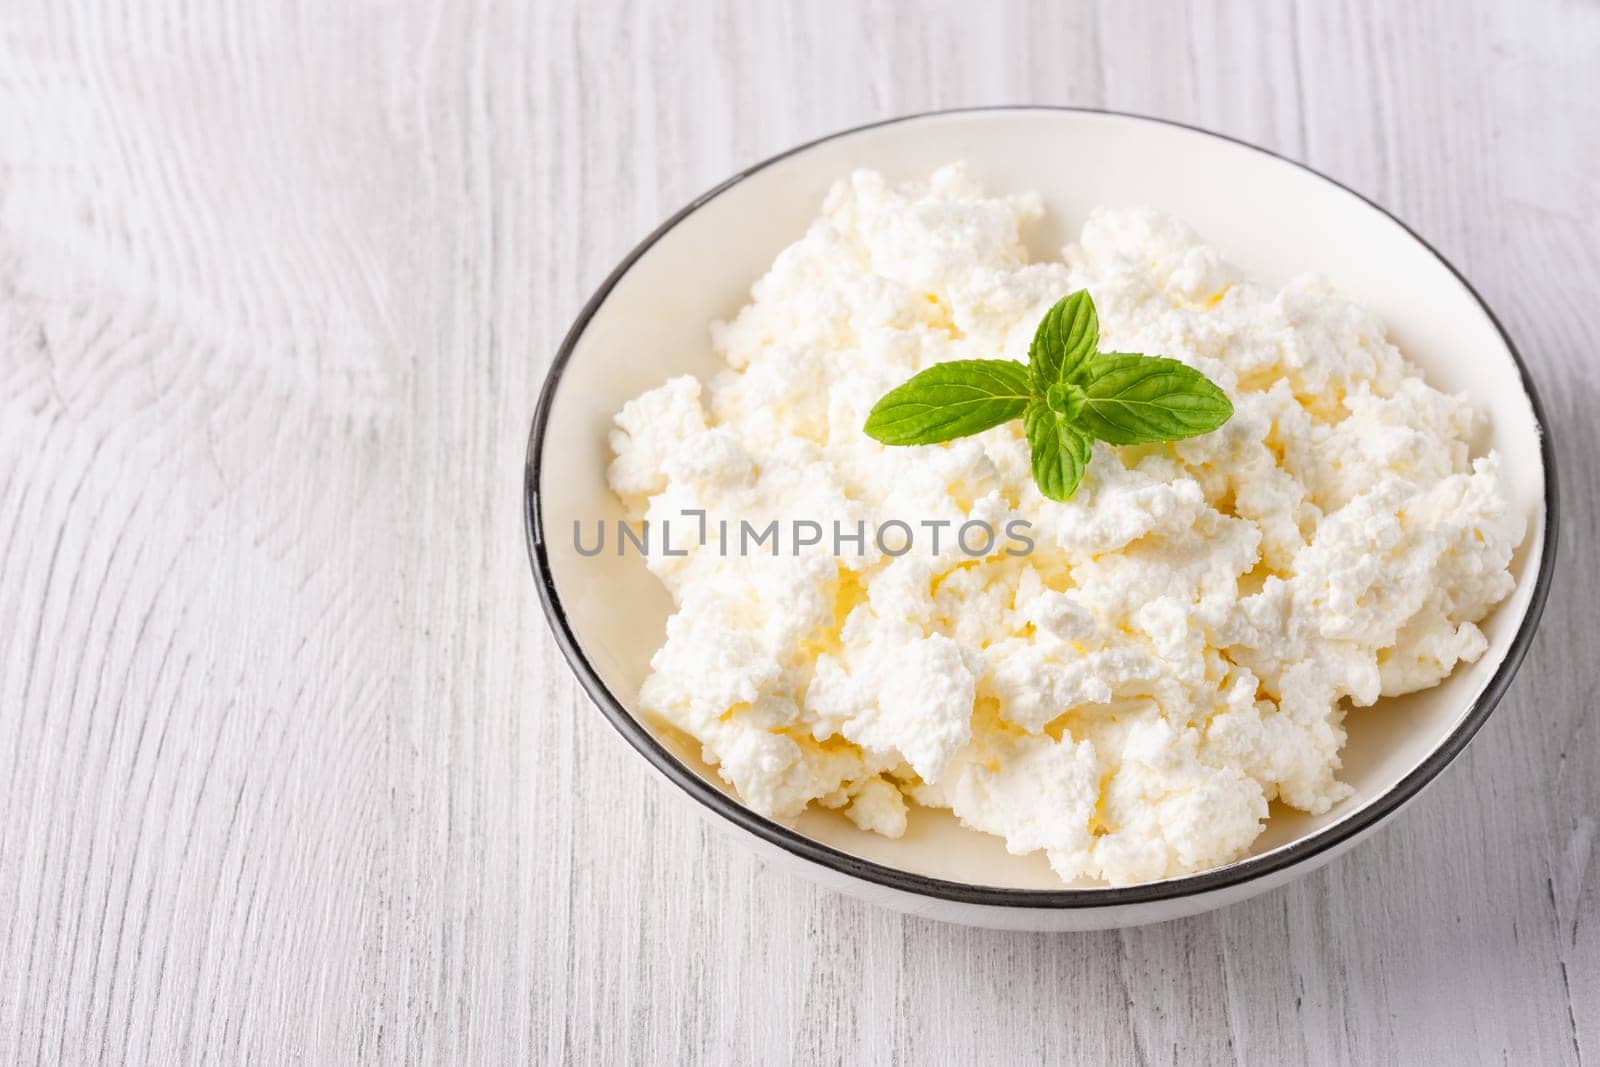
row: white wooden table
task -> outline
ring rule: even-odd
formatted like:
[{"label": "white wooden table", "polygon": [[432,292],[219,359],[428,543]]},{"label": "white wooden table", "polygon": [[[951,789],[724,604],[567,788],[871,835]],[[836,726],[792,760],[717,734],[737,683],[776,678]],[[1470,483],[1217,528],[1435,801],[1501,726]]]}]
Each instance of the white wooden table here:
[{"label": "white wooden table", "polygon": [[[1600,738],[1594,537],[1600,510],[1600,7],[1589,0],[1135,4],[626,4],[220,3],[24,0],[0,13],[0,1061],[11,1062],[1006,1062],[1600,1062]],[[548,635],[525,565],[519,485],[526,428],[542,374],[567,323],[613,262],[672,209],[739,167],[812,136],[896,113],[995,101],[1069,103],[1162,114],[1253,140],[1324,170],[1399,213],[1465,271],[1507,323],[1545,394],[1563,474],[1563,560],[1542,632],[1510,696],[1460,761],[1376,841],[1293,886],[1221,913],[1152,928],[1084,936],[1005,935],[913,921],[811,889],[707,833],[584,701]]]}]

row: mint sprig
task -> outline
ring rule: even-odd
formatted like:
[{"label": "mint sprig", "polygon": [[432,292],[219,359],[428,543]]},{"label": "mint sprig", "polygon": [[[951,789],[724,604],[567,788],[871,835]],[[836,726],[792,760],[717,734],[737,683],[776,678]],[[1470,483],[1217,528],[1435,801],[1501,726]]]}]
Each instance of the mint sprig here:
[{"label": "mint sprig", "polygon": [[1211,432],[1226,423],[1234,411],[1224,391],[1198,371],[1173,359],[1129,353],[1098,352],[1098,317],[1089,293],[1081,289],[1056,302],[1041,320],[1030,347],[1028,365],[1009,360],[960,360],[934,365],[884,395],[871,410],[863,430],[871,437],[887,445],[927,445],[974,434],[1022,417],[1035,481],[1044,495],[1058,501],[1070,501],[1080,484],[1096,438],[1117,446],[1172,441]]}]

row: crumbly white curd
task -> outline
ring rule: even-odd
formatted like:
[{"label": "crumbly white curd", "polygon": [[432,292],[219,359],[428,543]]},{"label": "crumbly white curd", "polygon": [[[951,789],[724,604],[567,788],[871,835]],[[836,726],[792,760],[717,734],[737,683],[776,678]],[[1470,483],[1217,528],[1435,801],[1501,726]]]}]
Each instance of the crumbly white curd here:
[{"label": "crumbly white curd", "polygon": [[[646,713],[691,736],[750,808],[783,820],[814,804],[840,809],[860,827],[893,837],[905,832],[909,803],[950,809],[965,826],[1000,836],[1014,854],[1043,850],[1060,877],[1133,884],[1235,861],[1262,831],[1270,800],[1322,814],[1351,792],[1338,778],[1346,709],[1433,685],[1486,650],[1477,622],[1514,586],[1507,569],[1526,522],[1508,503],[1497,456],[1468,451],[1477,417],[1465,400],[1431,389],[1386,338],[1381,321],[1312,276],[1275,289],[1248,280],[1179,220],[1151,210],[1097,209],[1059,260],[1029,263],[1021,231],[1043,211],[1037,196],[991,197],[957,164],[903,187],[864,170],[835,185],[806,235],[781,253],[733,321],[712,324],[711,342],[728,367],[707,383],[680,376],[628,403],[616,417],[609,480],[633,517],[688,528],[685,511],[757,526],[800,518],[853,530],[899,519],[919,530],[915,549],[890,557],[871,538],[836,555],[834,543],[741,554],[715,539],[647,560],[677,604],[639,699]],[[875,400],[923,368],[949,359],[1025,359],[1036,323],[1058,298],[1088,288],[1101,317],[1101,349],[1176,357],[1227,391],[1236,413],[1219,431],[1174,444],[1117,448],[1099,442],[1075,499],[1054,503],[1035,488],[1020,421],[944,445],[885,448],[861,430]],[[1029,523],[1034,551],[969,557],[952,532],[974,518],[1002,531],[1011,519]],[[924,523],[943,522],[940,551],[929,551]]]}]

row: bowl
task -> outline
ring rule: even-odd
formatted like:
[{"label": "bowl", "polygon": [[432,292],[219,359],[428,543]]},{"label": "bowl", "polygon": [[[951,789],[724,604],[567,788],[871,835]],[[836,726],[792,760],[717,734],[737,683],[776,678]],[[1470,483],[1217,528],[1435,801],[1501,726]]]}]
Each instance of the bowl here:
[{"label": "bowl", "polygon": [[[1556,481],[1544,416],[1526,369],[1494,315],[1455,269],[1404,224],[1362,196],[1293,161],[1214,133],[1147,117],[1086,110],[1027,107],[935,112],[859,127],[800,146],[739,173],[678,211],[627,255],[583,308],[552,362],[533,420],[525,470],[527,535],[534,577],[557,642],[600,711],[651,767],[707,817],[769,858],[825,885],[905,912],[975,925],[1044,930],[1105,928],[1170,919],[1245,899],[1326,863],[1388,820],[1457,756],[1501,699],[1529,645],[1550,584],[1555,551]],[[575,520],[614,522],[623,512],[605,483],[611,416],[630,398],[674,375],[714,371],[707,323],[734,315],[777,252],[803,234],[832,182],[856,168],[875,168],[894,180],[917,177],[958,158],[993,192],[1038,191],[1048,216],[1029,236],[1034,256],[1054,255],[1094,205],[1151,205],[1181,216],[1255,279],[1275,283],[1314,270],[1383,317],[1391,338],[1438,388],[1467,394],[1489,420],[1479,448],[1498,448],[1529,533],[1512,563],[1517,588],[1482,624],[1489,650],[1433,689],[1351,712],[1342,773],[1355,795],[1320,817],[1275,807],[1266,829],[1248,857],[1201,873],[1133,886],[1063,885],[1040,855],[1012,857],[998,839],[963,829],[949,813],[916,809],[905,837],[894,841],[858,830],[833,812],[813,811],[784,826],[743,807],[685,739],[641,720],[632,710],[673,604],[637,554],[581,556],[571,534]]]}]

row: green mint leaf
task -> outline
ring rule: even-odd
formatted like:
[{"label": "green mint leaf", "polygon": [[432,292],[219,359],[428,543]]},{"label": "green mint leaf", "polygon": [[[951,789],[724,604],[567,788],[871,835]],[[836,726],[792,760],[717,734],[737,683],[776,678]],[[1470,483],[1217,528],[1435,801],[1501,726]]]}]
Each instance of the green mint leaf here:
[{"label": "green mint leaf", "polygon": [[1039,324],[1029,350],[1029,367],[1035,393],[1042,396],[1053,385],[1059,382],[1076,381],[1087,363],[1094,355],[1098,341],[1098,318],[1092,299],[1087,290],[1079,290],[1061,299],[1051,307]]},{"label": "green mint leaf", "polygon": [[863,430],[870,436],[886,445],[914,445],[938,443],[981,432],[1021,416],[1032,397],[1027,368],[1018,362],[1006,360],[960,360],[938,364],[918,374],[883,396],[870,411]]},{"label": "green mint leaf", "polygon": [[1086,400],[1086,395],[1081,388],[1071,382],[1059,382],[1049,388],[1044,397],[1047,407],[1071,421],[1076,421]]},{"label": "green mint leaf", "polygon": [[1095,356],[1087,366],[1081,382],[1085,397],[1078,424],[1095,437],[1115,445],[1173,441],[1206,433],[1221,427],[1232,415],[1233,407],[1223,391],[1197,370],[1173,359],[1135,354],[1109,353]]},{"label": "green mint leaf", "polygon": [[1024,428],[1030,447],[1033,477],[1042,494],[1053,500],[1064,502],[1071,499],[1079,486],[1092,453],[1092,438],[1071,420],[1054,410],[1045,402],[1036,400],[1028,406],[1024,416]]}]

